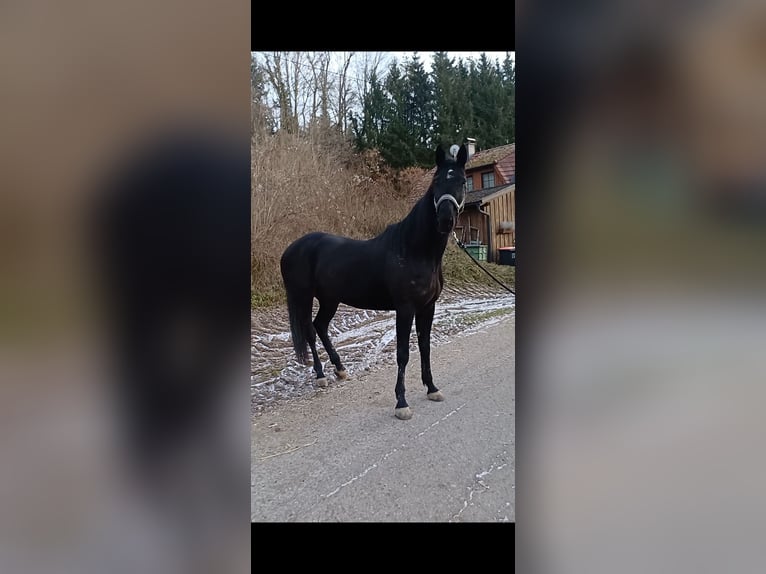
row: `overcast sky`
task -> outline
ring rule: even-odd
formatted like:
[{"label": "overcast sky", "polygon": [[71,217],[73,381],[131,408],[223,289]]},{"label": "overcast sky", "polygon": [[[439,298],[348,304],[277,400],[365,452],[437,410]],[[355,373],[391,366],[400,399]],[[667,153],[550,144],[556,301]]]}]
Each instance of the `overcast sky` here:
[{"label": "overcast sky", "polygon": [[[348,77],[352,84],[352,89],[359,91],[359,83],[363,81],[364,73],[360,67],[364,62],[365,55],[374,55],[375,53],[366,54],[362,52],[357,52],[355,60],[348,71]],[[383,57],[380,63],[379,72],[385,74],[391,61],[395,59],[400,62],[413,56],[414,51],[406,51],[394,52],[389,51],[376,53]],[[331,52],[329,71],[334,82],[340,76],[344,61],[350,52]],[[478,61],[482,53],[481,51],[447,51],[448,56],[454,59],[471,60]],[[427,73],[431,71],[431,62],[434,51],[417,51]],[[486,55],[491,62],[498,61],[502,64],[507,52],[487,51]],[[311,66],[306,59],[302,60],[303,73],[308,77]],[[360,103],[357,99],[351,99],[351,109],[358,112]],[[262,61],[264,53],[252,52],[257,61]],[[271,99],[275,100],[272,87],[268,85],[268,90],[271,95]],[[294,53],[286,56],[287,60],[293,62]],[[511,51],[511,56],[515,61],[515,52]]]},{"label": "overcast sky", "polygon": [[[482,52],[478,51],[468,52],[470,51],[447,51],[448,55],[456,60],[461,59],[465,60],[469,59],[478,60]],[[422,52],[418,52],[421,61],[423,61],[426,71],[430,71],[431,61],[433,51],[426,51]],[[505,58],[505,52],[495,52],[487,51],[486,54],[490,61],[495,60],[499,60],[501,64]],[[404,58],[411,58],[414,52],[387,52],[401,62]],[[515,53],[511,51],[511,56],[515,61]]]},{"label": "overcast sky", "polygon": [[[383,56],[383,67],[384,71],[388,67],[388,63],[393,57],[400,62],[413,56],[414,51],[402,51],[394,52],[390,51],[388,52],[380,52]],[[482,52],[480,51],[447,51],[448,55],[455,60],[460,59],[478,61]],[[331,67],[332,73],[337,74],[341,69],[344,57],[349,52],[333,52],[331,56],[332,60]],[[433,51],[419,51],[418,53],[426,71],[430,73]],[[497,60],[502,64],[505,58],[506,52],[484,51],[491,62]],[[350,76],[354,76],[356,72],[353,68],[350,72]],[[511,56],[515,61],[515,52],[511,51]],[[360,52],[356,54],[358,57],[365,53]]]}]

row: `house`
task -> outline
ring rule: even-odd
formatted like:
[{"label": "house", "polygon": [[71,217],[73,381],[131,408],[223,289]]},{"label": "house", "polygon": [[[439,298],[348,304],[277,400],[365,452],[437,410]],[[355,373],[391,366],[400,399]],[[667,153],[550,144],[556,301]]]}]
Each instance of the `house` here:
[{"label": "house", "polygon": [[[479,259],[494,262],[499,260],[498,249],[502,247],[515,247],[515,143],[475,152],[475,140],[467,138],[466,143],[470,157],[466,165],[467,189],[464,209],[460,215],[455,230],[458,237],[473,252],[477,254]],[[435,173],[434,167],[427,175],[426,189]],[[424,190],[419,190],[421,196]]]}]

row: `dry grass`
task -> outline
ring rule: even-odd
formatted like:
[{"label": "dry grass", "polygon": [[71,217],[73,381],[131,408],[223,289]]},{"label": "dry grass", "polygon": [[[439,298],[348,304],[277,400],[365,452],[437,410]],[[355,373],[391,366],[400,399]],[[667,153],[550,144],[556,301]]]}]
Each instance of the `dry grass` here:
[{"label": "dry grass", "polygon": [[342,140],[318,145],[310,140],[285,134],[262,139],[252,147],[251,164],[251,286],[253,306],[263,306],[282,301],[284,297],[279,266],[280,255],[292,241],[309,232],[320,231],[361,239],[373,237],[406,215],[411,206],[400,188],[374,154],[354,155]]}]

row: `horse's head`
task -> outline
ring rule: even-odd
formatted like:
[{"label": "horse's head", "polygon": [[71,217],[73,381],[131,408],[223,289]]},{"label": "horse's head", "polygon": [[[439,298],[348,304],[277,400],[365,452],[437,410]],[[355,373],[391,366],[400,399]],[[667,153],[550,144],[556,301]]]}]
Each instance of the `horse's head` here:
[{"label": "horse's head", "polygon": [[439,232],[446,235],[452,231],[457,222],[458,216],[465,203],[465,186],[466,182],[465,169],[468,154],[466,146],[462,144],[455,159],[447,157],[441,146],[436,149],[436,171],[432,184],[434,203],[437,221],[437,228]]}]

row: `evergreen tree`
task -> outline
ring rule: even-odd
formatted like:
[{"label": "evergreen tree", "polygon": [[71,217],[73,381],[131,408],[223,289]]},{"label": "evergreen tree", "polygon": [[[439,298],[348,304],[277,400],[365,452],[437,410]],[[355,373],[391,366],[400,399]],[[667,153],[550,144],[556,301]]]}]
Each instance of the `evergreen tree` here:
[{"label": "evergreen tree", "polygon": [[465,65],[462,60],[458,60],[455,93],[453,100],[455,119],[460,141],[462,142],[465,138],[476,138],[475,123],[473,111],[472,98],[473,90],[470,67]]},{"label": "evergreen tree", "polygon": [[479,151],[515,141],[515,65],[508,52],[503,62],[491,63],[484,53],[478,62],[450,59],[445,51],[433,54],[432,69],[427,74],[417,53],[400,64],[392,62],[383,81],[373,73],[369,81],[369,88],[363,96],[361,114],[352,118],[352,127],[358,149],[377,148],[387,163],[396,168],[418,165],[431,168],[433,161],[433,149],[438,144],[445,146],[461,142],[468,137],[476,138]]},{"label": "evergreen tree", "polygon": [[386,91],[388,95],[388,104],[384,118],[385,127],[380,140],[380,150],[381,154],[388,164],[396,168],[401,168],[416,164],[415,149],[415,142],[408,125],[408,87],[406,77],[402,75],[396,62],[392,62],[385,83]]},{"label": "evergreen tree", "polygon": [[503,128],[505,124],[503,100],[503,89],[500,74],[496,66],[491,65],[484,52],[480,57],[478,65],[471,64],[471,82],[473,90],[472,107],[475,118],[476,138],[481,150],[504,144],[506,139],[503,135]]},{"label": "evergreen tree", "polygon": [[446,52],[434,52],[432,60],[432,77],[434,109],[434,119],[432,137],[434,144],[440,144],[445,147],[460,141],[460,124],[457,115],[457,104],[456,99],[458,87],[458,72],[454,65],[453,60],[448,57]]},{"label": "evergreen tree", "polygon": [[428,167],[433,163],[432,134],[434,122],[432,82],[416,51],[412,59],[406,62],[405,68],[406,104],[406,123],[409,133],[409,140],[414,144],[413,149],[417,165]]},{"label": "evergreen tree", "polygon": [[502,68],[502,80],[504,96],[504,118],[503,133],[506,138],[506,143],[511,143],[515,142],[515,69],[514,60],[510,57],[510,52],[506,52],[506,56]]},{"label": "evergreen tree", "polygon": [[352,114],[351,122],[357,148],[360,150],[376,148],[380,148],[381,136],[386,126],[387,113],[389,102],[383,86],[379,80],[375,71],[370,74],[370,85],[362,103],[362,113],[360,118]]}]

